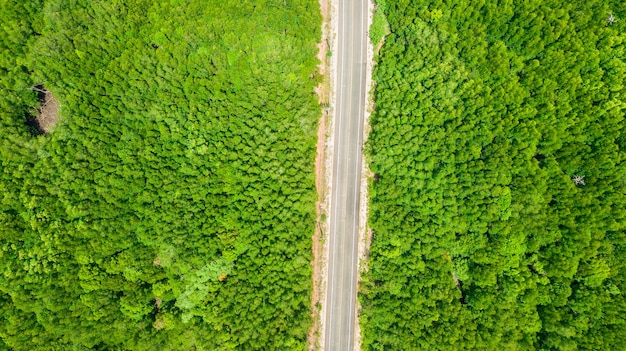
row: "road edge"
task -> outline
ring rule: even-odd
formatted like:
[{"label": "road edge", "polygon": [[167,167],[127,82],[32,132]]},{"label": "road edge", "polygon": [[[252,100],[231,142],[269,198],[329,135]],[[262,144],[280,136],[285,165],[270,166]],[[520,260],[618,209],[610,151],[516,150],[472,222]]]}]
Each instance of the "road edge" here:
[{"label": "road edge", "polygon": [[[367,261],[369,256],[369,249],[371,241],[371,230],[368,225],[369,203],[369,188],[370,180],[373,176],[369,168],[369,157],[365,152],[362,152],[360,192],[359,230],[358,247],[358,258],[357,295],[354,321],[355,319],[355,336],[353,350],[361,350],[361,333],[360,322],[361,306],[359,296],[359,290],[362,280],[362,276],[368,269]],[[369,118],[374,109],[373,92],[374,87],[372,77],[372,73],[374,65],[374,48],[369,37],[369,29],[372,23],[375,5],[374,0],[368,0],[367,46],[366,71],[366,85],[365,90],[367,107],[364,109],[362,142],[364,151],[369,134],[371,128],[369,124]]]}]

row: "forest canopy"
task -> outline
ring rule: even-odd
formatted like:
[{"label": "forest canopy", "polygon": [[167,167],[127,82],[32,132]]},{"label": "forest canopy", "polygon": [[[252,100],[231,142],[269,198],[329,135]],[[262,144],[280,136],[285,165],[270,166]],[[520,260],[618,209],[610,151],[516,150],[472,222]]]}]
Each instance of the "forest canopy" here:
[{"label": "forest canopy", "polygon": [[[305,350],[310,321],[311,237],[314,230],[316,196],[313,170],[317,125],[320,110],[312,89],[318,82],[316,53],[321,21],[317,0],[215,1],[130,1],[0,0],[0,309],[0,350]],[[59,122],[51,133],[41,136],[24,123],[40,106],[36,86],[45,86],[59,101]]]},{"label": "forest canopy", "polygon": [[363,311],[361,321],[364,350],[626,350],[626,284],[626,225],[624,116],[626,105],[626,9],[622,1],[443,1],[403,0],[385,2],[384,10],[390,27],[374,73],[376,109],[371,118],[372,130],[367,147],[372,171],[370,222],[373,233],[369,268],[360,290]]}]

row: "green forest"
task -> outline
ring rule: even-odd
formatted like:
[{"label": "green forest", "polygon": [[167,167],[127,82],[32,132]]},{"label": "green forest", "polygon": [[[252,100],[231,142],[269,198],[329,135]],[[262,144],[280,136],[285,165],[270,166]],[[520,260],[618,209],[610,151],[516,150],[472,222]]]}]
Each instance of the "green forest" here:
[{"label": "green forest", "polygon": [[366,147],[372,172],[369,226],[373,230],[369,266],[360,289],[363,350],[626,350],[626,187],[626,140],[624,132],[626,105],[626,5],[620,0],[540,0],[518,1],[403,0],[378,2],[387,17],[390,31],[379,54],[373,78],[377,84],[374,95],[376,107],[371,119],[372,130]]},{"label": "green forest", "polygon": [[[313,88],[320,82],[316,56],[322,20],[317,0],[208,1],[198,0],[0,0],[0,350],[307,350],[306,335],[311,325],[311,239],[315,225],[314,157],[318,119],[321,113]],[[52,93],[58,102],[58,123],[46,134],[28,123],[42,106],[41,91]]]}]

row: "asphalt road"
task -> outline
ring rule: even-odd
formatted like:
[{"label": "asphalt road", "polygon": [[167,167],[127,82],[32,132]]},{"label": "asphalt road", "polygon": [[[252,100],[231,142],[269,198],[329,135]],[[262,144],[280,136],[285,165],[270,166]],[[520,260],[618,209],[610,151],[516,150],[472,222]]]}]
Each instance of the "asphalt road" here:
[{"label": "asphalt road", "polygon": [[362,137],[364,114],[366,106],[366,67],[368,4],[368,0],[339,0],[338,13],[338,41],[337,64],[336,110],[334,130],[334,146],[330,222],[329,263],[327,291],[324,350],[329,351],[353,351],[356,312],[360,185],[360,178],[362,151]]}]

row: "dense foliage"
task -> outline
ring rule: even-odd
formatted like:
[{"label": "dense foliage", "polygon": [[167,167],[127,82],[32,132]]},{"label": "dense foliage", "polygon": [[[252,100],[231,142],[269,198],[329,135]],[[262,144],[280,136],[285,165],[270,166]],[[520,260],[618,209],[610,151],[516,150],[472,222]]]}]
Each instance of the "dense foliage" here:
[{"label": "dense foliage", "polygon": [[[305,350],[310,317],[310,266],[315,196],[313,166],[319,109],[312,89],[316,82],[316,44],[321,20],[317,0],[218,1],[0,0],[0,268],[0,349],[21,350]],[[25,125],[25,115],[32,115],[38,103],[34,86],[45,86],[59,99],[61,121],[50,135],[37,135]]]},{"label": "dense foliage", "polygon": [[361,288],[363,311],[361,319],[365,350],[626,350],[626,310],[625,159],[624,116],[626,105],[626,9],[622,1],[578,0],[484,1],[402,0],[385,4],[391,33],[385,40],[374,75],[376,107],[368,149],[374,174],[370,221],[373,232],[370,269]]}]

